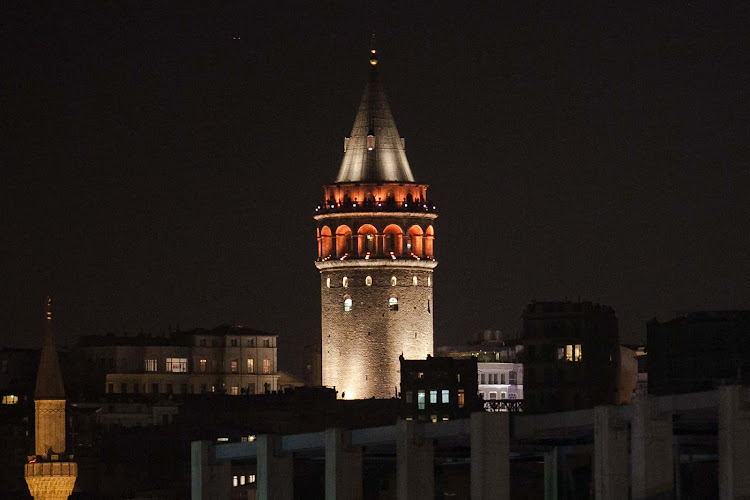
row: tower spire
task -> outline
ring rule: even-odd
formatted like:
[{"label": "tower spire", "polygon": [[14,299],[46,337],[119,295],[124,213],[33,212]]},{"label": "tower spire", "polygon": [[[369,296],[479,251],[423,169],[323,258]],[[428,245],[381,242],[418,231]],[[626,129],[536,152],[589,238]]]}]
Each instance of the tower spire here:
[{"label": "tower spire", "polygon": [[48,296],[45,301],[44,337],[37,376],[34,398],[38,400],[65,399],[64,388],[59,364],[58,355],[54,340],[52,320],[53,316],[52,309],[52,298]]}]

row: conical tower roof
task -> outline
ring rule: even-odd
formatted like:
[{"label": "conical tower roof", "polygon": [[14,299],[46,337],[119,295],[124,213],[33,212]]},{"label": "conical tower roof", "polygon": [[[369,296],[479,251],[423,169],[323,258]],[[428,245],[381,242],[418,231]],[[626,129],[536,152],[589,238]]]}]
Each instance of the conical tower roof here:
[{"label": "conical tower roof", "polygon": [[407,159],[403,142],[398,131],[381,84],[378,78],[376,52],[372,47],[370,61],[371,66],[369,83],[366,85],[350,136],[346,142],[345,152],[336,182],[415,182]]},{"label": "conical tower roof", "polygon": [[45,330],[36,383],[34,398],[36,400],[65,399],[64,389],[58,357],[53,335],[51,304],[51,298],[47,297],[45,307]]}]

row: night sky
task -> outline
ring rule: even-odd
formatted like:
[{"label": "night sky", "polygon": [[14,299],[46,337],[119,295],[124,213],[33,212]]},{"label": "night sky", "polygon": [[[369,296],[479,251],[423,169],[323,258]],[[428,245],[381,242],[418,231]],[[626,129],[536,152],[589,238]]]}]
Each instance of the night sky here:
[{"label": "night sky", "polygon": [[184,2],[166,3],[103,2],[93,9],[18,3],[0,8],[0,209],[0,345],[39,346],[44,295],[56,297],[56,327],[61,344],[83,334],[154,332],[236,323],[279,333],[281,367],[297,371],[300,347],[320,337],[320,301],[313,213],[322,196],[321,185],[334,181],[367,76],[369,32],[376,29],[382,79],[416,179],[427,184],[440,213],[436,224],[435,345],[459,344],[482,329],[518,330],[523,306],[532,300],[595,300],[615,308],[623,342],[645,341],[645,320],[692,310],[750,308],[750,116],[750,49],[744,36],[750,21],[745,2],[618,2],[615,7],[529,4],[517,1],[466,8],[427,4],[421,8],[348,2],[346,9],[334,3]]}]

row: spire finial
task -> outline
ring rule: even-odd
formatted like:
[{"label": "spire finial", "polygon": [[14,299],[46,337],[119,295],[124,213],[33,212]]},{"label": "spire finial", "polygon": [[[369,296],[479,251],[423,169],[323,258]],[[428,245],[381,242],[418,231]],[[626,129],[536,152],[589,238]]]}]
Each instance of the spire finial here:
[{"label": "spire finial", "polygon": [[47,322],[52,320],[52,298],[53,297],[47,296],[45,300],[45,312]]},{"label": "spire finial", "polygon": [[375,45],[375,32],[373,31],[371,35],[370,46],[370,57],[369,61],[371,66],[375,67],[378,63],[377,52]]}]

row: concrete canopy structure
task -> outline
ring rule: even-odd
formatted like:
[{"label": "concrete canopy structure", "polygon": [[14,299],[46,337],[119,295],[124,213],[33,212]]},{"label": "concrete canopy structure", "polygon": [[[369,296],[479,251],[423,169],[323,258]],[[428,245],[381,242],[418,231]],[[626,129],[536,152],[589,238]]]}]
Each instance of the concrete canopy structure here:
[{"label": "concrete canopy structure", "polygon": [[316,209],[318,254],[316,265],[321,275],[321,314],[322,334],[321,367],[323,385],[336,388],[340,396],[349,399],[376,397],[387,398],[397,396],[399,381],[399,355],[412,359],[423,359],[433,351],[433,307],[432,303],[433,269],[437,264],[434,254],[436,208],[427,197],[427,185],[415,183],[404,148],[378,77],[376,50],[370,49],[370,74],[350,137],[345,139],[344,154],[336,183],[324,186],[324,200]]}]

